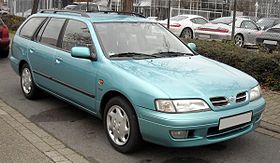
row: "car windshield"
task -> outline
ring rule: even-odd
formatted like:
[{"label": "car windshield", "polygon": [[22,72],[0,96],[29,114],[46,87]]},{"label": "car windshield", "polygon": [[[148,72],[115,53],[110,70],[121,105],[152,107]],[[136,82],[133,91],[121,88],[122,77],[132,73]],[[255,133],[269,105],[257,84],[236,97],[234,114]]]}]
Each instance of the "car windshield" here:
[{"label": "car windshield", "polygon": [[232,23],[233,19],[234,18],[228,17],[224,17],[222,18],[218,18],[211,21],[211,23],[216,24],[220,23],[229,25],[230,24]]},{"label": "car windshield", "polygon": [[173,35],[166,29],[157,23],[141,23],[123,22],[121,23],[95,23],[94,25],[96,30],[99,37],[99,40],[103,46],[103,50],[108,57],[112,58],[117,57],[117,58],[124,57],[149,57],[153,58],[158,57],[173,57],[189,55],[193,55],[192,51],[175,36]]},{"label": "car windshield", "polygon": [[263,27],[269,27],[273,26],[274,22],[274,19],[270,19],[262,18],[264,19],[260,19],[257,23],[258,26]]},{"label": "car windshield", "polygon": [[176,17],[171,17],[170,20],[175,21],[180,21],[188,18],[186,17],[188,16],[174,16]]}]

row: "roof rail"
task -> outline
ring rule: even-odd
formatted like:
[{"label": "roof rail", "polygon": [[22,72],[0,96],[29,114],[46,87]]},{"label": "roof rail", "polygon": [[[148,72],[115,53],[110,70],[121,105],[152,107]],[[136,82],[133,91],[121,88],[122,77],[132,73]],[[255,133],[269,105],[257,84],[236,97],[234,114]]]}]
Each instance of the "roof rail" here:
[{"label": "roof rail", "polygon": [[143,18],[147,18],[146,17],[140,14],[133,12],[118,11],[88,11],[86,12],[98,13],[102,13],[106,14],[115,13],[121,15],[130,15]]},{"label": "roof rail", "polygon": [[84,17],[89,17],[89,16],[86,12],[78,11],[64,10],[42,10],[38,12],[41,13],[54,13],[52,14],[60,13],[75,14],[79,14]]}]

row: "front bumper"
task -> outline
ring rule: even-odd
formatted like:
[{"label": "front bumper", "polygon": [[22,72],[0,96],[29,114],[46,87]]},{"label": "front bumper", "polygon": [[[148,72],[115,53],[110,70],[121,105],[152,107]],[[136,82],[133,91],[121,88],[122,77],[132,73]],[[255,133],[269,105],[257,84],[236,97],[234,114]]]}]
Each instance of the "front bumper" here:
[{"label": "front bumper", "polygon": [[10,41],[10,39],[8,38],[6,39],[0,39],[0,49],[4,49],[5,50],[9,49]]},{"label": "front bumper", "polygon": [[[184,147],[197,146],[215,143],[223,141],[237,137],[243,135],[252,131],[258,126],[261,120],[261,115],[264,110],[265,106],[265,102],[263,98],[261,98],[244,106],[228,110],[218,111],[212,111],[196,113],[170,114],[166,113],[162,113],[155,111],[139,107],[136,109],[139,121],[140,131],[144,140],[157,144],[170,147]],[[240,114],[250,112],[251,110],[253,114],[251,122],[228,129],[224,131],[218,131],[219,121],[222,118]],[[170,134],[170,130],[186,130],[191,131],[192,135],[190,137],[182,139],[174,139]]]}]

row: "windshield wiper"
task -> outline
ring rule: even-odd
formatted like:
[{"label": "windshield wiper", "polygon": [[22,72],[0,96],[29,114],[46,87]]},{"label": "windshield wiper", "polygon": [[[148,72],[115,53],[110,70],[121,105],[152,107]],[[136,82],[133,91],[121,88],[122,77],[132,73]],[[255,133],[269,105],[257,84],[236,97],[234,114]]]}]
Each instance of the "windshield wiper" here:
[{"label": "windshield wiper", "polygon": [[120,53],[111,55],[110,58],[114,58],[127,57],[132,57],[134,60],[136,57],[140,57],[143,58],[141,57],[150,58],[157,58],[157,56],[155,56],[143,53],[128,52],[124,53]]},{"label": "windshield wiper", "polygon": [[191,54],[179,52],[168,51],[166,52],[162,52],[154,53],[153,56],[162,57],[171,57],[186,56],[193,56],[193,54],[189,53]]}]

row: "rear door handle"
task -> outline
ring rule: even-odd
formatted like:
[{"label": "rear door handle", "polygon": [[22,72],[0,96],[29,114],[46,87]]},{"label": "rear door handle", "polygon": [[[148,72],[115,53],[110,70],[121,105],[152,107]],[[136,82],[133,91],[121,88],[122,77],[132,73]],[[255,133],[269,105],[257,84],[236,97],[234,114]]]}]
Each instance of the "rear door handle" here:
[{"label": "rear door handle", "polygon": [[63,62],[63,59],[59,57],[56,57],[55,62],[57,64],[61,64],[59,63]]}]

